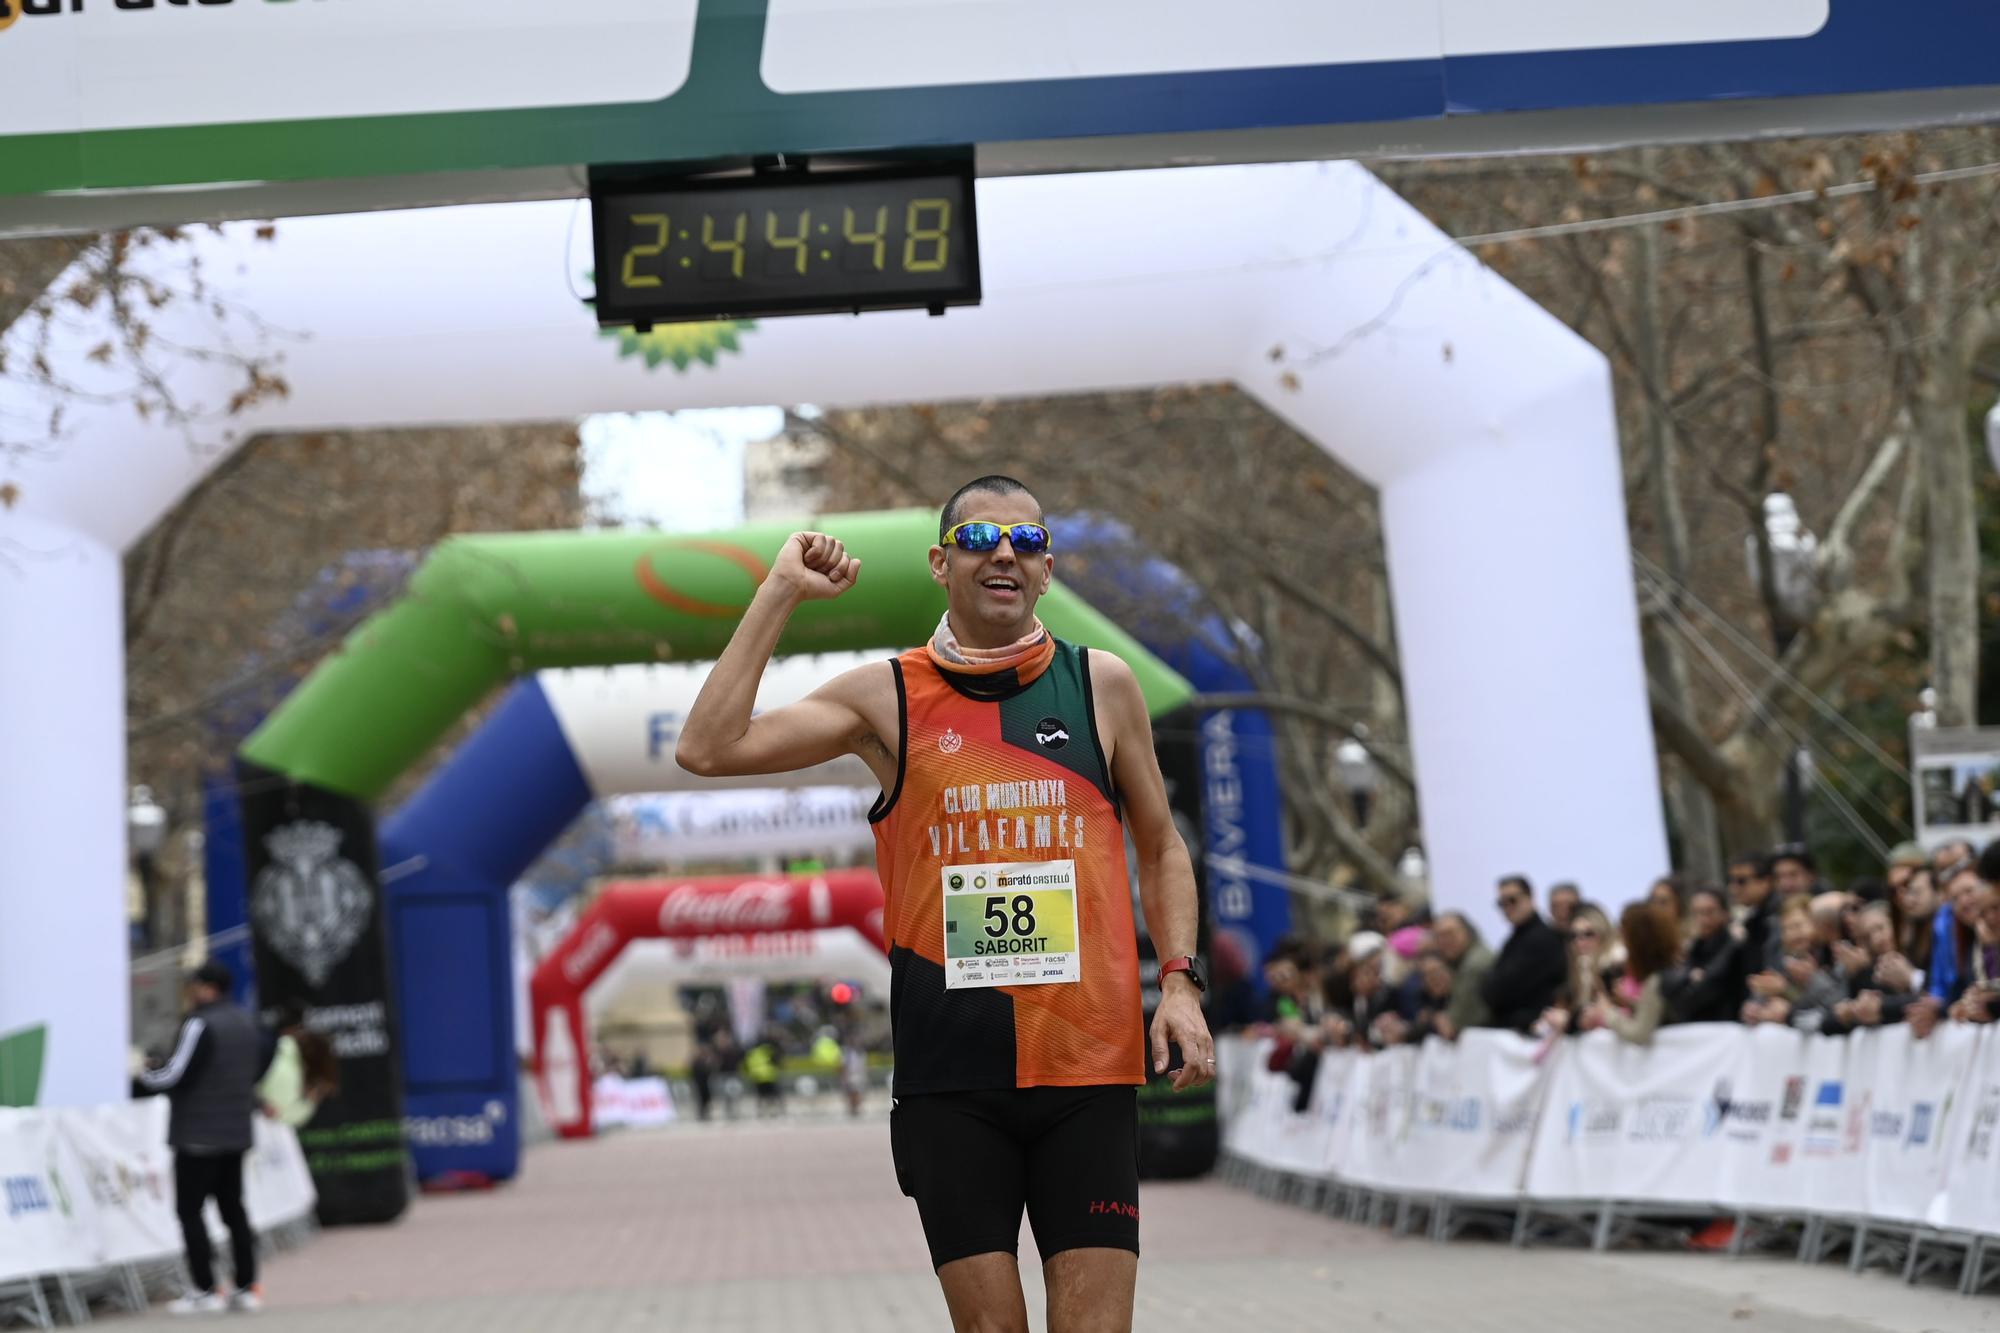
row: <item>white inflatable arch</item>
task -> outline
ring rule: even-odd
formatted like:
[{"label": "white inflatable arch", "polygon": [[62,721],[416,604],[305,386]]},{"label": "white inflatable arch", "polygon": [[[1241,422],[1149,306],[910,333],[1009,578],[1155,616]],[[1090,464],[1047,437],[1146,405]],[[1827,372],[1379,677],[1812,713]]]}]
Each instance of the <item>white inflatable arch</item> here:
[{"label": "white inflatable arch", "polygon": [[[769,403],[861,404],[1076,392],[1231,379],[1378,488],[1435,897],[1489,917],[1492,880],[1502,871],[1573,878],[1607,898],[1638,891],[1667,861],[1637,624],[1609,370],[1592,347],[1478,262],[1357,165],[1299,164],[988,180],[979,185],[986,304],[936,321],[917,313],[767,321],[709,367],[676,374],[620,358],[567,288],[574,204],[531,204],[286,221],[273,245],[245,225],[194,243],[217,290],[277,330],[298,332],[283,369],[292,395],[232,424],[236,432],[555,418],[598,412]],[[61,438],[0,458],[0,715],[7,792],[0,804],[0,1030],[46,1028],[45,1103],[111,1100],[124,1088],[123,711],[119,557],[230,444],[109,406],[72,401]],[[63,329],[51,357],[69,379],[109,392],[118,372],[87,360],[105,330],[94,316]],[[13,382],[0,386],[1,439],[35,438],[51,404]],[[184,401],[225,399],[224,370],[185,365],[175,391]],[[212,346],[207,308],[185,303],[159,331]]]}]

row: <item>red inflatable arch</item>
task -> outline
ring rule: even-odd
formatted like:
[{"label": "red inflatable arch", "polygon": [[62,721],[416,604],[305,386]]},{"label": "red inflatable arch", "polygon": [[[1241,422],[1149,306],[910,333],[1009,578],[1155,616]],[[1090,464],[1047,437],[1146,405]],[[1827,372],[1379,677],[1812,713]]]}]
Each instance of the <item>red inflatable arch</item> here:
[{"label": "red inflatable arch", "polygon": [[612,881],[580,918],[570,935],[539,965],[530,983],[537,1079],[552,1126],[564,1137],[588,1137],[592,1132],[591,1085],[583,999],[592,985],[633,939],[759,934],[851,926],[886,953],[883,931],[884,896],[874,871],[854,868],[804,876],[757,878],[730,876],[674,880]]}]

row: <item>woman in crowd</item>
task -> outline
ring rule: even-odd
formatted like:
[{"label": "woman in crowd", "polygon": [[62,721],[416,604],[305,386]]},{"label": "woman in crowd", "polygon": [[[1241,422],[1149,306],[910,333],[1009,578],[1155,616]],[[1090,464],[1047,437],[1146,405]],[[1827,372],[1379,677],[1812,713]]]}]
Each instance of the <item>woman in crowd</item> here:
[{"label": "woman in crowd", "polygon": [[324,1035],[306,1029],[297,1010],[287,1010],[278,1020],[275,1048],[269,1068],[255,1089],[263,1115],[296,1129],[310,1122],[321,1103],[338,1090],[339,1067],[330,1043]]},{"label": "woman in crowd", "polygon": [[1967,859],[1951,867],[1942,882],[1941,900],[1933,929],[1930,965],[1926,970],[1923,991],[1947,1006],[1957,1000],[1968,982],[1972,958],[1977,946],[1977,904],[1985,886],[1975,862]]},{"label": "woman in crowd", "polygon": [[[1931,961],[1939,899],[1932,871],[1927,867],[1917,867],[1909,876],[1890,904],[1892,927],[1895,948],[1919,970],[1928,970]],[[1861,929],[1857,920],[1856,931]]]},{"label": "woman in crowd", "polygon": [[1569,931],[1569,972],[1563,1005],[1572,1013],[1579,1013],[1591,1008],[1605,993],[1605,970],[1613,961],[1613,947],[1616,943],[1607,913],[1595,903],[1583,902],[1573,910]]},{"label": "woman in crowd", "polygon": [[1647,897],[1648,903],[1668,916],[1681,938],[1686,938],[1688,913],[1688,887],[1682,876],[1670,873],[1659,878],[1650,886]]},{"label": "woman in crowd", "polygon": [[1623,985],[1634,988],[1629,1010],[1602,1000],[1583,1014],[1580,1024],[1585,1030],[1606,1026],[1624,1041],[1646,1046],[1665,1017],[1664,979],[1680,955],[1681,934],[1679,920],[1649,902],[1629,904],[1621,914],[1620,928],[1624,957]]},{"label": "woman in crowd", "polygon": [[[1552,1008],[1542,1016],[1547,1028],[1554,1032],[1608,1028],[1624,1040],[1641,1045],[1649,1044],[1657,1027],[1665,1020],[1664,980],[1680,953],[1679,923],[1668,913],[1649,902],[1629,903],[1620,916],[1623,973],[1617,988],[1629,988],[1630,1009],[1612,1000],[1613,991],[1599,984],[1592,1000],[1574,1009]],[[1580,908],[1575,925],[1585,924]]]},{"label": "woman in crowd", "polygon": [[1675,1022],[1736,1022],[1747,994],[1741,944],[1732,933],[1730,906],[1721,889],[1703,885],[1690,895],[1691,936],[1684,965],[1667,984],[1669,1008]]}]

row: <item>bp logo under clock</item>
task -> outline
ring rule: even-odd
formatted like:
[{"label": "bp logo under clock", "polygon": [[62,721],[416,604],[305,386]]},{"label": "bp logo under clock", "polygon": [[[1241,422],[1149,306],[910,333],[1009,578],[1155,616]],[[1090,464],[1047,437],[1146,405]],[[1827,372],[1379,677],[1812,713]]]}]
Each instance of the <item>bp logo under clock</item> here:
[{"label": "bp logo under clock", "polygon": [[1065,726],[1060,719],[1053,717],[1045,717],[1036,724],[1034,733],[1036,741],[1044,748],[1058,751],[1069,743],[1070,737]]}]

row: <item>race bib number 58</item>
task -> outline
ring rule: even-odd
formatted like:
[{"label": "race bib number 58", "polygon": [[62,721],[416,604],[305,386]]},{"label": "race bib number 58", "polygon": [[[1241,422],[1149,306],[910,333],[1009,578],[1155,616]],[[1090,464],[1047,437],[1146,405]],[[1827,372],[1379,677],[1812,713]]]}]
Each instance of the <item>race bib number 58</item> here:
[{"label": "race bib number 58", "polygon": [[1080,976],[1074,860],[944,866],[942,878],[946,989],[1076,982]]}]

